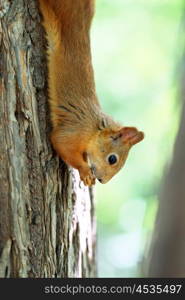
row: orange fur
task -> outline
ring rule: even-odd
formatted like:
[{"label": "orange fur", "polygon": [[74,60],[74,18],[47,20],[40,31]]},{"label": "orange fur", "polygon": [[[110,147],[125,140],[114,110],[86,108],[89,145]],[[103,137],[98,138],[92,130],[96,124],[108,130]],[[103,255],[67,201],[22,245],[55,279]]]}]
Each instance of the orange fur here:
[{"label": "orange fur", "polygon": [[[54,148],[62,159],[71,166],[79,170],[80,176],[86,185],[91,185],[95,183],[96,177],[103,183],[107,182],[123,166],[131,146],[144,138],[143,133],[132,127],[122,127],[102,112],[101,108],[96,95],[93,70],[91,60],[91,55],[89,35],[90,26],[94,11],[94,0],[39,0],[41,10],[43,17],[43,24],[46,31],[48,43],[49,98],[51,117],[53,128],[51,135],[51,140]],[[110,153],[115,153],[120,160],[112,166],[106,161]]]}]

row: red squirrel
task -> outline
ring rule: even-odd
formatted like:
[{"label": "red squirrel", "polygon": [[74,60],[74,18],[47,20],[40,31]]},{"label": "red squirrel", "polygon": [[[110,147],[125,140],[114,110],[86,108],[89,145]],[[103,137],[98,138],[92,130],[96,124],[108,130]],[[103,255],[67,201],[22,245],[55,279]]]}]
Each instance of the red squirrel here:
[{"label": "red squirrel", "polygon": [[52,125],[51,140],[53,146],[57,153],[65,162],[79,171],[80,177],[84,184],[90,186],[94,184],[97,178],[102,184],[108,182],[121,168],[124,164],[130,149],[133,145],[141,141],[144,137],[143,132],[139,131],[134,127],[123,127],[103,112],[96,96],[94,77],[91,59],[90,39],[89,34],[92,19],[94,12],[94,0],[39,0],[40,8],[43,18],[43,25],[47,34],[48,46],[48,69],[49,101]]}]

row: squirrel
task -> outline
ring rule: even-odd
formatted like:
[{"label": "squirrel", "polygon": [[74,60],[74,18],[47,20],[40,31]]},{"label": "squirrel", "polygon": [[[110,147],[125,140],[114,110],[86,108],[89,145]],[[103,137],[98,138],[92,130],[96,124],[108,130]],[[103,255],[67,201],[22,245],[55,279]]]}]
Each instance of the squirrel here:
[{"label": "squirrel", "polygon": [[102,184],[108,182],[121,168],[125,162],[131,147],[142,140],[144,136],[143,132],[139,131],[134,127],[123,127],[109,116],[103,113],[96,94],[93,70],[91,59],[90,37],[89,35],[91,23],[94,13],[95,0],[39,0],[39,4],[43,19],[43,25],[46,32],[48,44],[47,52],[48,56],[48,78],[49,100],[52,127],[51,140],[53,147],[61,159],[74,168],[78,169],[80,175],[80,179],[88,186],[94,185],[97,178]]}]

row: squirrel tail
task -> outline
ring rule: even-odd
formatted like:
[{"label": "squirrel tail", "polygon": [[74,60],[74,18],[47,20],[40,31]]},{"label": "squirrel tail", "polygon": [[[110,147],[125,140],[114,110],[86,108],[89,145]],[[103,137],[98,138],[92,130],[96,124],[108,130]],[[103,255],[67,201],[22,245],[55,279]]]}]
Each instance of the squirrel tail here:
[{"label": "squirrel tail", "polygon": [[48,43],[48,54],[50,54],[57,49],[57,48],[62,47],[61,42],[61,23],[59,20],[58,16],[56,15],[52,5],[53,0],[39,0],[40,7],[43,17],[43,25],[46,31]]},{"label": "squirrel tail", "polygon": [[63,64],[63,57],[62,53],[64,53],[61,36],[61,21],[59,17],[55,12],[55,5],[57,1],[53,0],[39,0],[40,8],[43,18],[43,22],[42,22],[46,32],[48,44],[47,50],[48,58],[48,75],[49,97],[49,101],[51,117],[52,124],[55,128],[59,122],[56,117],[58,114],[58,107],[57,84],[60,70]]}]

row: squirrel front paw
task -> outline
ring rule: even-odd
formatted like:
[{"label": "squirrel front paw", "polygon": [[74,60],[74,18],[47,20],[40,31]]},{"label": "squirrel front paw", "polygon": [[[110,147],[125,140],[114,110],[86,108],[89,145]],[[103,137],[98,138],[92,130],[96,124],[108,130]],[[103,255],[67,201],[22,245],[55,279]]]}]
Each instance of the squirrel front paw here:
[{"label": "squirrel front paw", "polygon": [[80,170],[79,168],[80,179],[83,181],[84,185],[89,186],[91,186],[95,184],[95,179],[96,179],[92,172],[90,168],[81,168]]}]

